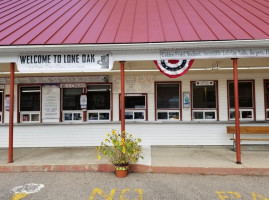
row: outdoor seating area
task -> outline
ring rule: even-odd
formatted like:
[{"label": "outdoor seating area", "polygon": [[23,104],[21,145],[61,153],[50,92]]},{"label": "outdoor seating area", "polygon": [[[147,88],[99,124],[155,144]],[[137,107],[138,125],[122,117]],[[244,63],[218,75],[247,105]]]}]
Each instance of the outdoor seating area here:
[{"label": "outdoor seating area", "polygon": [[[258,138],[248,137],[253,135],[257,136],[258,135],[269,134],[269,127],[267,126],[240,126],[239,129],[240,135],[242,134],[242,138],[240,137],[240,142],[243,141],[269,141],[269,138]],[[236,150],[236,127],[234,126],[227,126],[227,134],[233,134],[233,137],[229,139],[232,140],[233,140],[233,148],[235,152]]]}]

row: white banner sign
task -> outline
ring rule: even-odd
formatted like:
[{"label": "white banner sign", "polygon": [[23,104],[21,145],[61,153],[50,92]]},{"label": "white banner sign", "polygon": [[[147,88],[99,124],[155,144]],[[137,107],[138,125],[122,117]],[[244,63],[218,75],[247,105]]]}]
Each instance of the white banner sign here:
[{"label": "white banner sign", "polygon": [[109,71],[113,68],[113,63],[111,55],[107,53],[97,53],[99,54],[93,53],[71,53],[69,54],[35,54],[19,55],[17,62],[18,71],[23,72],[98,72]]},{"label": "white banner sign", "polygon": [[188,49],[190,50],[181,50],[161,51],[160,54],[160,59],[163,60],[184,59],[196,59],[217,58],[238,58],[259,57],[269,57],[269,48],[260,49],[254,48],[250,48],[248,49],[210,49],[194,50]]}]

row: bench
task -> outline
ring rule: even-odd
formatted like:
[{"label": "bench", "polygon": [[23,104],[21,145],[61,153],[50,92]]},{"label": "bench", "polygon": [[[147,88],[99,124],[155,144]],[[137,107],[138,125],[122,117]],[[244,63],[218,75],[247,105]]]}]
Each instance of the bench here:
[{"label": "bench", "polygon": [[[240,142],[243,141],[269,141],[269,138],[247,138],[245,135],[250,134],[255,135],[260,134],[269,134],[269,126],[240,126]],[[233,150],[236,151],[236,130],[235,126],[227,126],[227,134],[233,134],[233,137],[229,139],[232,140],[233,140]],[[241,138],[242,133],[245,136]]]}]

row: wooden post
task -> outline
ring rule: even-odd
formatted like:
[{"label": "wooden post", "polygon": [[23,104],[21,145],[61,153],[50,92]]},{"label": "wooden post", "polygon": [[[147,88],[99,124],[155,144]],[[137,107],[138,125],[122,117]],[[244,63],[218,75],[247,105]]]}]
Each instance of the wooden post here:
[{"label": "wooden post", "polygon": [[14,115],[13,117],[14,111],[14,75],[15,63],[11,63],[10,66],[10,101],[9,118],[9,150],[8,163],[12,163],[13,161],[13,125]]},{"label": "wooden post", "polygon": [[121,136],[125,141],[125,80],[124,69],[124,65],[125,61],[120,61],[121,67]]},{"label": "wooden post", "polygon": [[238,78],[237,61],[239,59],[235,58],[232,58],[233,62],[233,67],[234,85],[234,94],[235,118],[236,136],[236,162],[237,164],[241,164],[241,153],[240,136],[240,129],[239,112],[239,102],[238,85]]}]

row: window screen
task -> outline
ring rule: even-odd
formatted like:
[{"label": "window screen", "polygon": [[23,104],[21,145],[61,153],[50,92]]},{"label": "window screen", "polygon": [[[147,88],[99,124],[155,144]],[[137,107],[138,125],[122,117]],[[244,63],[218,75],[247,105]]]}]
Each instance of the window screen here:
[{"label": "window screen", "polygon": [[111,91],[110,85],[88,85],[87,88],[87,109],[90,110],[109,109],[110,109],[110,89]]},{"label": "window screen", "polygon": [[201,86],[196,86],[195,81],[192,85],[192,94],[193,108],[216,108],[216,83],[213,84],[215,85]]},{"label": "window screen", "polygon": [[[239,80],[238,84],[239,102],[239,107],[242,108],[249,108],[253,107],[253,82],[251,81],[244,81],[240,82]],[[231,80],[229,83],[229,99],[230,107],[233,108],[234,108],[234,84]]]},{"label": "window screen", "polygon": [[265,90],[266,104],[267,109],[269,106],[269,81],[265,82]]},{"label": "window screen", "polygon": [[40,86],[34,86],[32,87],[20,87],[20,111],[40,111]]},{"label": "window screen", "polygon": [[125,108],[128,109],[145,109],[146,107],[145,96],[125,96]]},{"label": "window screen", "polygon": [[0,112],[4,111],[3,110],[3,90],[0,90]]},{"label": "window screen", "polygon": [[179,103],[179,84],[159,84],[158,82],[157,87],[157,109],[178,109],[180,104]]},{"label": "window screen", "polygon": [[83,89],[81,88],[64,88],[63,91],[63,110],[81,110],[80,101],[80,97],[83,92]]}]

